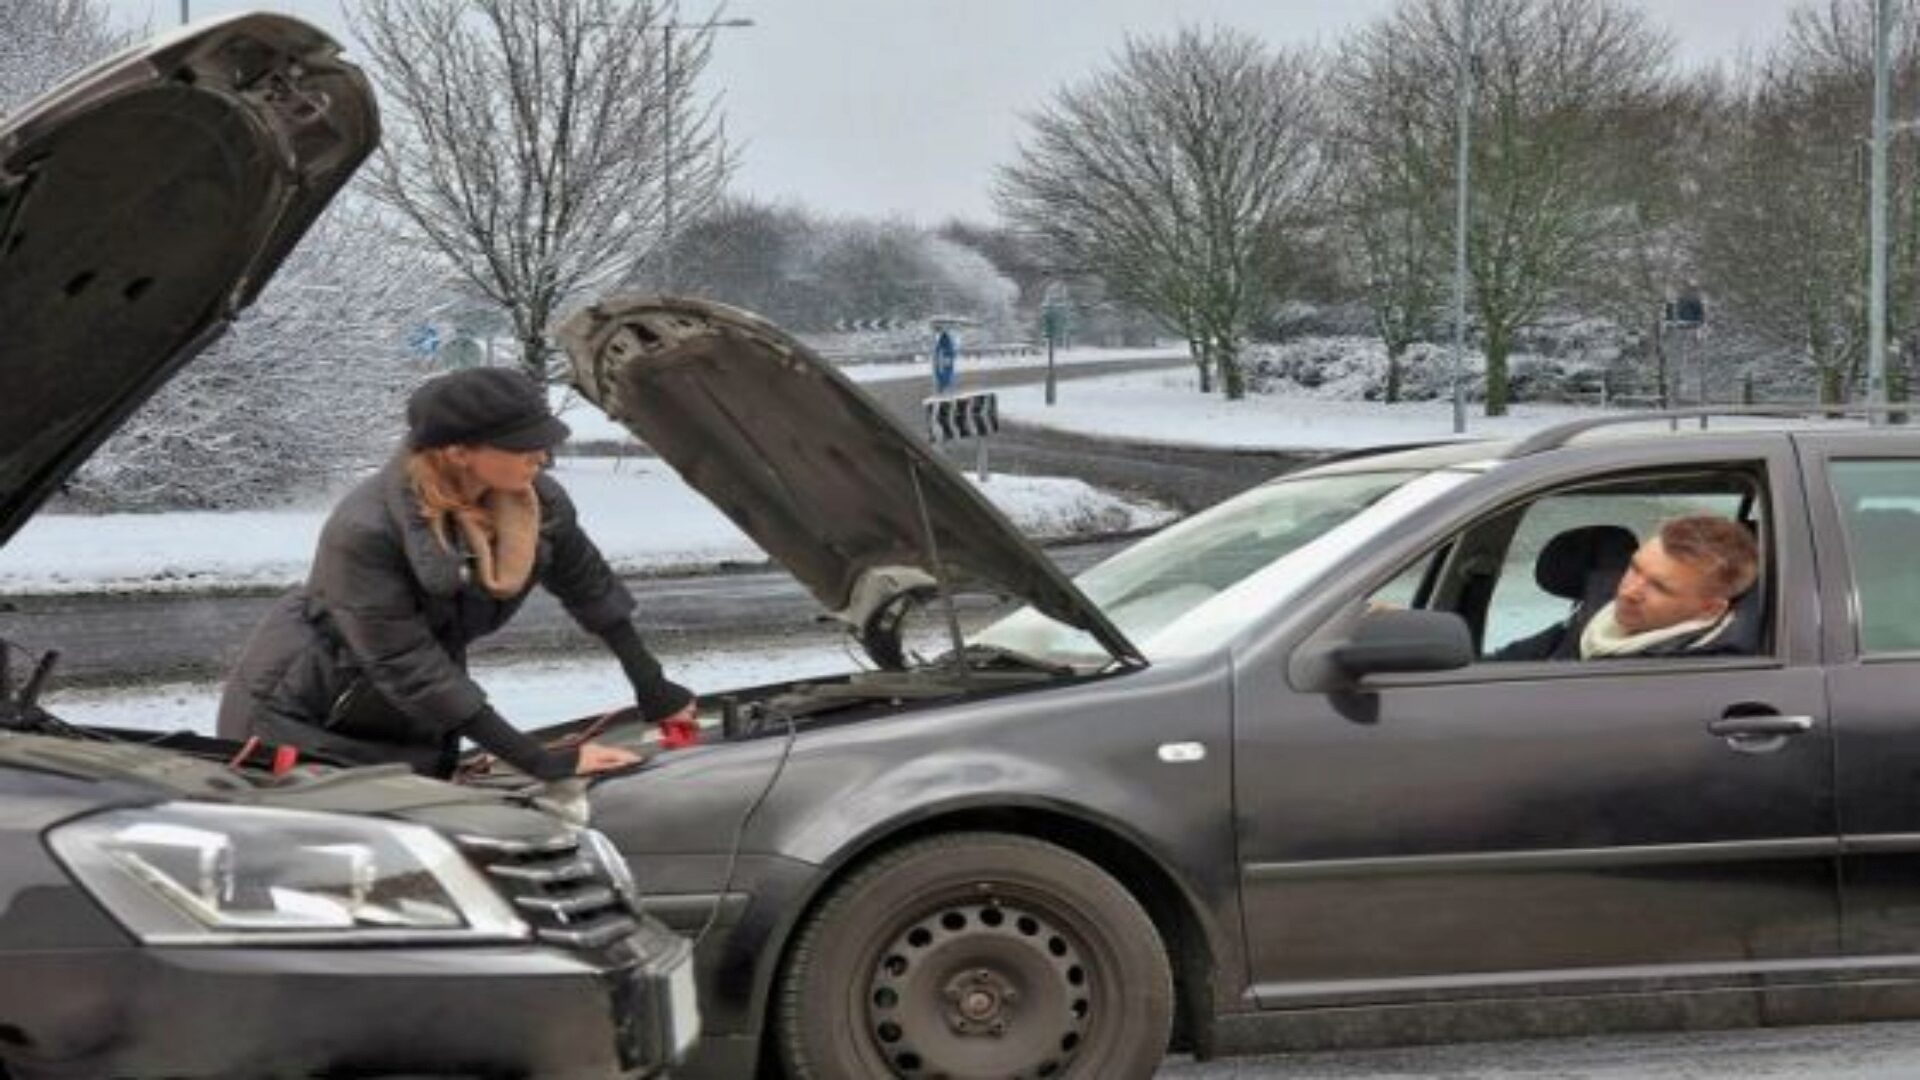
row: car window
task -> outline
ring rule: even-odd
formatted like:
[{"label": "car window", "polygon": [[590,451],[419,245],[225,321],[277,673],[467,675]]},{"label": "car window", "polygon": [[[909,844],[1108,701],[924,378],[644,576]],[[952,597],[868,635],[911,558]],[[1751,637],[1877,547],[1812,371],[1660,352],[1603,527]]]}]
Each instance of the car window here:
[{"label": "car window", "polygon": [[1696,514],[1712,514],[1733,519],[1739,512],[1741,495],[1724,492],[1664,494],[1611,492],[1605,489],[1590,489],[1546,497],[1531,504],[1522,517],[1501,564],[1487,613],[1483,649],[1486,654],[1566,618],[1571,602],[1543,591],[1536,580],[1535,567],[1541,551],[1553,538],[1566,531],[1587,526],[1611,525],[1625,528],[1643,543],[1668,519]]},{"label": "car window", "polygon": [[1854,461],[1833,461],[1831,468],[1832,484],[1837,497],[1852,566],[1861,652],[1869,654],[1920,651],[1920,559],[1914,556],[1920,545],[1920,461]]},{"label": "car window", "polygon": [[[1157,638],[1180,625],[1193,629],[1178,651],[1184,652],[1222,641],[1264,608],[1232,601],[1283,560],[1429,474],[1397,471],[1288,479],[1265,485],[1164,530],[1076,577],[1075,582],[1128,639],[1154,657]],[[1105,655],[1085,633],[1055,622],[1028,607],[984,630],[972,640],[1068,664]]]},{"label": "car window", "polygon": [[1712,514],[1764,527],[1764,507],[1757,478],[1747,472],[1691,471],[1687,473],[1639,475],[1563,488],[1487,515],[1407,565],[1368,597],[1369,604],[1384,607],[1421,607],[1458,612],[1469,621],[1483,656],[1567,619],[1574,601],[1548,593],[1538,582],[1536,568],[1542,552],[1553,539],[1570,530],[1611,525],[1629,531],[1636,542],[1646,540],[1668,519],[1695,514]]}]

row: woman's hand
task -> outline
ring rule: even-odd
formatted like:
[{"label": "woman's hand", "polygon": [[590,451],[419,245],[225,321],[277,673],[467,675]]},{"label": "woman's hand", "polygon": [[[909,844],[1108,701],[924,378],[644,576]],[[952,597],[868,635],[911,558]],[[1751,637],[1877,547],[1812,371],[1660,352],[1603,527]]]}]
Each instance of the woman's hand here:
[{"label": "woman's hand", "polygon": [[626,767],[638,764],[644,760],[644,756],[625,748],[599,743],[590,742],[580,745],[578,752],[578,760],[575,771],[577,775],[587,775]]},{"label": "woman's hand", "polygon": [[701,733],[697,716],[697,698],[676,712],[656,721],[662,747],[666,749],[680,749],[698,744],[701,740]]}]

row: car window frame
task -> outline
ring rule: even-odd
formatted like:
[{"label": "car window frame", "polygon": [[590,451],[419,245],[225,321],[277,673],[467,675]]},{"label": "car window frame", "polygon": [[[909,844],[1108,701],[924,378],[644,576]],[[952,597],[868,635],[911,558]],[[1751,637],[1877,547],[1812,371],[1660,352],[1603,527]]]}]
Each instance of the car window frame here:
[{"label": "car window frame", "polygon": [[1452,671],[1369,677],[1365,689],[1406,686],[1537,681],[1543,679],[1652,676],[1737,669],[1773,669],[1819,663],[1811,541],[1806,528],[1802,466],[1785,431],[1742,431],[1690,434],[1669,442],[1597,440],[1499,462],[1457,493],[1447,513],[1370,551],[1358,551],[1324,581],[1341,581],[1337,589],[1321,588],[1317,602],[1303,606],[1266,636],[1250,641],[1235,662],[1286,664],[1289,684],[1299,692],[1323,692],[1316,646],[1348,632],[1364,612],[1364,600],[1441,543],[1476,522],[1557,489],[1662,471],[1746,467],[1763,469],[1773,535],[1766,557],[1774,591],[1769,603],[1771,654],[1750,657],[1716,656],[1610,660],[1603,665],[1559,661],[1478,663]]},{"label": "car window frame", "polygon": [[1911,462],[1920,469],[1920,429],[1828,432],[1797,436],[1795,440],[1806,479],[1808,507],[1815,543],[1822,555],[1817,564],[1820,586],[1823,660],[1830,665],[1920,663],[1920,650],[1874,653],[1866,650],[1851,538],[1839,492],[1832,483],[1831,465],[1840,461],[1888,461]]}]

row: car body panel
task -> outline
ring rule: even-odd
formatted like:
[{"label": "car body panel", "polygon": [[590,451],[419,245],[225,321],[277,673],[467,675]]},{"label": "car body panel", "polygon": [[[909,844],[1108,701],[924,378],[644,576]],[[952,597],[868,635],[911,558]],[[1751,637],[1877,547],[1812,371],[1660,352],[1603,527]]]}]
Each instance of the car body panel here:
[{"label": "car body panel", "polygon": [[[1822,671],[1804,646],[1818,630],[1809,606],[1780,605],[1784,639],[1800,644],[1800,663],[1741,659],[1630,661],[1604,665],[1480,664],[1462,671],[1387,679],[1364,699],[1291,690],[1288,664],[1307,644],[1299,632],[1247,651],[1238,693],[1242,883],[1257,998],[1273,1005],[1392,1000],[1555,979],[1573,987],[1647,965],[1834,957],[1838,930],[1831,748]],[[1797,461],[1784,437],[1715,437],[1644,458],[1616,454],[1614,472],[1724,463],[1766,465],[1770,479],[1775,578],[1811,575]],[[1421,551],[1512,498],[1594,477],[1592,465],[1566,454],[1529,476],[1495,474],[1458,491],[1453,514],[1438,515],[1404,542]],[[1726,709],[1750,702],[1814,719],[1816,728],[1770,754],[1741,753],[1704,729]],[[1321,593],[1321,605],[1352,610],[1402,562],[1371,551]]]},{"label": "car body panel", "polygon": [[1088,631],[1116,658],[1137,663],[1139,654],[1092,603],[974,487],[805,344],[751,314],[707,301],[638,296],[608,298],[568,317],[555,333],[573,361],[574,383],[586,397],[631,430],[810,590],[825,610],[861,632],[895,596],[912,589],[984,590],[1014,595],[1063,623]]},{"label": "car body panel", "polygon": [[[1864,650],[1861,635],[1862,613],[1855,583],[1856,561],[1829,468],[1837,461],[1886,461],[1908,463],[1920,474],[1920,440],[1893,442],[1880,433],[1804,435],[1796,437],[1807,469],[1811,523],[1822,558],[1819,565],[1823,640],[1837,744],[1840,836],[1844,852],[1842,879],[1845,949],[1849,955],[1881,961],[1920,960],[1920,792],[1913,781],[1920,757],[1920,657],[1911,653],[1874,654]],[[1920,557],[1920,535],[1914,535],[1912,552]]]},{"label": "car body panel", "polygon": [[[1238,913],[1232,883],[1232,820],[1219,795],[1227,789],[1231,759],[1227,676],[1216,661],[1174,664],[887,718],[799,731],[789,751],[778,734],[677,755],[634,782],[606,782],[594,788],[592,820],[624,851],[636,853],[675,884],[648,889],[650,904],[733,893],[750,897],[737,917],[754,936],[743,968],[729,935],[720,983],[710,983],[701,1008],[713,1035],[737,1033],[760,1014],[779,950],[826,883],[858,858],[942,819],[962,819],[988,811],[1106,838],[1165,876],[1200,932],[1196,947],[1221,958],[1237,953]],[[772,888],[751,888],[744,873],[725,881],[732,833],[758,802],[739,844],[743,858],[791,860]],[[1194,761],[1167,762],[1159,749],[1173,743],[1196,744],[1206,751]]]}]

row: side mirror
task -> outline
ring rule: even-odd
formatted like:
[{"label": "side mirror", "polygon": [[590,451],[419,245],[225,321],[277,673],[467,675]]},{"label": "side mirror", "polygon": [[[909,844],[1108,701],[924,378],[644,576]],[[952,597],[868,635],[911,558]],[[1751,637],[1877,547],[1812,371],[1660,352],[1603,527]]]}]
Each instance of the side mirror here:
[{"label": "side mirror", "polygon": [[1374,611],[1358,620],[1351,638],[1333,645],[1329,658],[1345,674],[1354,680],[1368,675],[1453,670],[1472,665],[1476,655],[1468,626],[1464,618],[1452,612],[1417,610]]}]

